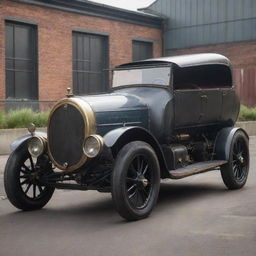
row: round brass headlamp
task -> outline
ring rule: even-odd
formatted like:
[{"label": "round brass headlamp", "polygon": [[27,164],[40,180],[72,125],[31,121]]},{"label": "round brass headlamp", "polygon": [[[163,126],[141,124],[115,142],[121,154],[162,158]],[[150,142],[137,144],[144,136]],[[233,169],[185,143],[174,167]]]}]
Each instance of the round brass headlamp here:
[{"label": "round brass headlamp", "polygon": [[31,156],[36,157],[38,157],[43,154],[46,148],[46,140],[42,137],[38,136],[34,136],[29,140],[28,145],[28,150]]},{"label": "round brass headlamp", "polygon": [[100,154],[103,148],[104,142],[102,137],[98,135],[90,135],[85,139],[83,147],[84,154],[89,158],[93,158]]}]

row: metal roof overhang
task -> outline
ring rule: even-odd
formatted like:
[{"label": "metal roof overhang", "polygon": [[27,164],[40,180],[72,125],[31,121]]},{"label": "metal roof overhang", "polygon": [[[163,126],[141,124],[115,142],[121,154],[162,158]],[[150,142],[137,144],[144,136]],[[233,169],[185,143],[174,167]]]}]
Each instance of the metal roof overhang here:
[{"label": "metal roof overhang", "polygon": [[93,2],[82,0],[10,0],[12,1],[21,3],[34,5],[42,7],[51,8],[63,11],[71,12],[83,15],[93,16],[123,22],[140,25],[150,27],[161,29],[162,27],[163,18],[153,15],[140,12],[132,11],[127,10],[114,7]]}]

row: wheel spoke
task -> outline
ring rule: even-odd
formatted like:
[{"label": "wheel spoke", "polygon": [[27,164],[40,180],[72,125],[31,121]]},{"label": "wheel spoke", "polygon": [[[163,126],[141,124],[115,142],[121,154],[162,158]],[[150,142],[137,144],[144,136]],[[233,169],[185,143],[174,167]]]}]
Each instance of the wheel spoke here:
[{"label": "wheel spoke", "polygon": [[147,199],[149,194],[148,193],[144,187],[143,187],[142,191],[145,196],[145,201]]},{"label": "wheel spoke", "polygon": [[41,196],[42,192],[43,194],[43,190],[41,186],[39,185],[37,185],[38,188]]},{"label": "wheel spoke", "polygon": [[136,187],[136,184],[132,185],[129,189],[126,190],[129,192],[134,188]]},{"label": "wheel spoke", "polygon": [[27,194],[32,184],[33,183],[29,183],[25,191],[23,192],[26,194]]},{"label": "wheel spoke", "polygon": [[129,182],[135,183],[136,181],[136,179],[128,177],[125,179]]},{"label": "wheel spoke", "polygon": [[31,155],[30,154],[29,158],[31,165],[32,172],[33,171],[35,171],[34,163]]},{"label": "wheel spoke", "polygon": [[140,191],[142,190],[138,191],[138,199],[137,203],[138,207],[140,207],[144,205],[144,201],[145,201],[143,198],[143,193]]},{"label": "wheel spoke", "polygon": [[28,184],[29,183],[29,179],[27,177],[25,180],[20,183],[20,185]]},{"label": "wheel spoke", "polygon": [[30,176],[27,174],[23,174],[25,175],[20,175],[20,178],[28,178]]},{"label": "wheel spoke", "polygon": [[236,164],[233,168],[234,172],[234,176],[237,177],[238,168]]},{"label": "wheel spoke", "polygon": [[33,184],[33,198],[36,198],[36,186],[37,185]]},{"label": "wheel spoke", "polygon": [[133,198],[136,194],[137,192],[137,188],[133,193],[128,196],[129,199]]},{"label": "wheel spoke", "polygon": [[242,150],[240,141],[239,140],[237,144],[239,145],[237,145],[238,153],[238,155],[241,151]]},{"label": "wheel spoke", "polygon": [[137,176],[137,171],[135,165],[134,167],[134,162],[130,165],[130,169],[135,176]]},{"label": "wheel spoke", "polygon": [[138,205],[139,194],[138,190],[136,190],[136,194],[135,207],[139,206]]},{"label": "wheel spoke", "polygon": [[[31,171],[24,163],[21,167],[20,171],[25,174],[30,174],[31,172]],[[23,168],[23,169],[22,170],[22,168]]]},{"label": "wheel spoke", "polygon": [[137,161],[137,172],[139,172],[141,167],[140,156],[137,156],[136,161],[137,159],[136,163]]},{"label": "wheel spoke", "polygon": [[143,171],[144,162],[143,158],[139,158],[141,159],[140,163],[139,172],[141,175]]},{"label": "wheel spoke", "polygon": [[241,173],[241,169],[239,165],[236,178],[239,179],[240,179],[241,175],[242,171]]},{"label": "wheel spoke", "polygon": [[147,164],[144,169],[142,173],[145,177],[145,175],[148,169],[148,164]]}]

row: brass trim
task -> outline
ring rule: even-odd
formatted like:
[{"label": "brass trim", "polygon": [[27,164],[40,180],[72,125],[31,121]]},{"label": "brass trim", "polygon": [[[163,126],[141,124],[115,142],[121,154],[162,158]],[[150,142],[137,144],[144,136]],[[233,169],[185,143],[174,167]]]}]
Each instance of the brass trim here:
[{"label": "brass trim", "polygon": [[[85,155],[89,158],[94,158],[96,157],[102,152],[104,144],[104,140],[100,135],[94,134],[92,135],[91,135],[86,138],[85,138],[83,146],[83,151]],[[100,146],[100,149],[96,156],[91,157],[88,155],[87,154],[84,149],[85,148],[85,144],[87,139],[89,138],[91,137],[95,138],[98,142]]]},{"label": "brass trim", "polygon": [[[28,149],[29,153],[31,156],[36,158],[43,154],[47,147],[47,139],[44,137],[36,135],[36,136],[31,137],[28,142]],[[41,144],[42,144],[43,148],[42,152],[38,155],[37,156],[31,153],[29,149],[29,145],[30,141],[34,138],[40,139],[39,140]]]},{"label": "brass trim", "polygon": [[[61,106],[65,104],[69,104],[77,108],[82,115],[84,120],[85,128],[86,126],[84,137],[85,135],[85,138],[92,134],[96,133],[96,123],[94,113],[90,105],[85,101],[79,98],[65,98],[61,100],[60,100],[52,109],[49,115],[47,129],[47,134],[49,134],[49,128],[50,120],[55,110]],[[84,153],[82,157],[78,163],[74,165],[65,167],[56,162],[50,151],[50,147],[49,143],[47,143],[49,156],[53,164],[58,168],[62,170],[71,171],[73,171],[84,165],[88,158]],[[83,148],[80,149],[83,150]]]}]

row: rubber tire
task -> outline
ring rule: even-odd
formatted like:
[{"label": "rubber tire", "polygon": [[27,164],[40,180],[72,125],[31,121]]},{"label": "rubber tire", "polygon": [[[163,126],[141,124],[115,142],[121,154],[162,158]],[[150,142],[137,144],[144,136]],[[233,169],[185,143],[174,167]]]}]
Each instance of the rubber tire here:
[{"label": "rubber tire", "polygon": [[[160,184],[160,169],[157,156],[154,151],[150,145],[144,142],[139,141],[135,141],[127,144],[120,150],[117,156],[114,167],[112,175],[112,198],[116,209],[120,216],[124,218],[129,221],[133,221],[145,218],[149,216],[155,205],[157,201],[159,192]],[[154,183],[152,192],[149,200],[146,206],[142,209],[134,209],[130,204],[128,200],[125,188],[125,180],[129,165],[134,158],[137,154],[141,154],[145,155],[148,159],[149,163],[154,170],[153,175],[153,179]]]},{"label": "rubber tire", "polygon": [[26,211],[35,210],[43,208],[48,202],[51,198],[54,192],[55,188],[51,187],[46,187],[46,190],[43,196],[39,199],[33,200],[26,196],[21,187],[19,178],[20,174],[20,165],[29,157],[29,153],[27,149],[27,143],[24,143],[14,151],[10,155],[7,162],[4,173],[4,183],[5,191],[10,202],[17,208]]},{"label": "rubber tire", "polygon": [[[234,135],[232,140],[230,148],[229,157],[228,163],[222,166],[221,167],[221,175],[224,183],[228,189],[233,190],[242,188],[246,183],[249,171],[250,156],[249,155],[249,142],[247,136],[241,131],[237,131]],[[244,140],[247,147],[248,161],[245,178],[240,181],[237,180],[234,176],[233,168],[232,163],[233,158],[232,155],[234,145],[237,139],[242,139]]]}]

